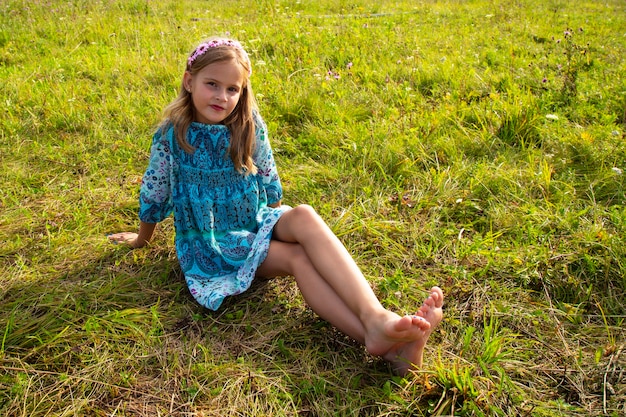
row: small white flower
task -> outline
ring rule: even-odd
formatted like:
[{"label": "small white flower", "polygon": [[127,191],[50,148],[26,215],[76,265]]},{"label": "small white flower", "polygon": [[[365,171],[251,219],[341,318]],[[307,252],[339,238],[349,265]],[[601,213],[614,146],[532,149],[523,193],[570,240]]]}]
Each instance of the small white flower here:
[{"label": "small white flower", "polygon": [[612,170],[615,174],[620,175],[624,174],[623,173],[623,170],[617,167],[613,167]]},{"label": "small white flower", "polygon": [[552,114],[548,114],[544,117],[546,117],[546,119],[555,121],[559,119],[560,118],[556,115]]},{"label": "small white flower", "polygon": [[463,199],[462,198],[458,198],[455,202],[457,203],[455,204],[459,204],[462,203]]}]

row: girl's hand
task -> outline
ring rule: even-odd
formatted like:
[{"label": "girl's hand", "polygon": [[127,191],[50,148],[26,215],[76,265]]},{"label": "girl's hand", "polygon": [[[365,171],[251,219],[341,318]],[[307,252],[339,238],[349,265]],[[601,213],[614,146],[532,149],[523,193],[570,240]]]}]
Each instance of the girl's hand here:
[{"label": "girl's hand", "polygon": [[138,248],[142,246],[138,244],[138,234],[131,232],[122,232],[120,233],[112,234],[107,236],[110,241],[115,244],[123,243],[127,244],[133,248]]},{"label": "girl's hand", "polygon": [[139,248],[143,247],[150,242],[154,232],[157,223],[147,223],[140,221],[139,233],[127,232],[123,232],[109,235],[108,237],[111,242],[115,244],[122,243],[127,244],[133,248]]}]

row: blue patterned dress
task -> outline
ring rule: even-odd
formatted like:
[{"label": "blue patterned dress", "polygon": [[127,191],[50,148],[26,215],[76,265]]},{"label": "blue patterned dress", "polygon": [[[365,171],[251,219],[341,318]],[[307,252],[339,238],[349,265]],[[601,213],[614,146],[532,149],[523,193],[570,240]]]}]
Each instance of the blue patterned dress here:
[{"label": "blue patterned dress", "polygon": [[281,201],[282,188],[267,135],[267,128],[261,117],[255,114],[257,145],[253,157],[258,173],[254,175],[245,175],[236,171],[228,151],[230,136],[227,126],[192,123],[187,134],[187,140],[197,150],[192,154],[187,153],[178,146],[171,126],[164,134],[161,130],[154,134],[151,150],[150,162],[143,179],[140,191],[140,220],[149,223],[158,223],[174,212],[176,234],[175,243],[178,259],[191,293],[198,302],[209,309],[217,310],[226,296],[242,293],[249,288],[259,266],[267,255],[273,228],[280,217],[289,207],[272,208],[267,205]]}]

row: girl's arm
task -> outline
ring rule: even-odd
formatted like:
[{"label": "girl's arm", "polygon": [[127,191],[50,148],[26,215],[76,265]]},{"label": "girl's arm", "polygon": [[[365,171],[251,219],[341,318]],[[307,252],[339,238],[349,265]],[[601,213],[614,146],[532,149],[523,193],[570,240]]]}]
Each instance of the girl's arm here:
[{"label": "girl's arm", "polygon": [[170,179],[172,175],[171,158],[171,145],[173,138],[173,131],[170,126],[166,136],[163,136],[163,130],[159,129],[153,136],[149,164],[142,180],[139,202],[140,202],[139,212],[140,224],[138,233],[130,232],[115,233],[107,237],[114,243],[124,243],[134,248],[141,248],[148,244],[152,238],[157,223],[169,216],[173,210],[173,202],[171,196],[171,188]]},{"label": "girl's arm", "polygon": [[149,243],[152,238],[154,231],[156,227],[156,223],[148,223],[141,221],[138,233],[130,232],[123,232],[110,235],[107,237],[114,243],[125,243],[134,248],[139,248],[143,247]]},{"label": "girl's arm", "polygon": [[256,138],[256,145],[253,157],[256,166],[265,192],[267,197],[267,204],[271,207],[280,207],[282,198],[282,187],[270,143],[269,143],[267,127],[265,123],[259,114],[255,112]]},{"label": "girl's arm", "polygon": [[135,248],[140,248],[144,246],[149,243],[152,238],[154,231],[156,227],[156,223],[147,223],[140,220],[140,225],[137,237],[132,246]]}]

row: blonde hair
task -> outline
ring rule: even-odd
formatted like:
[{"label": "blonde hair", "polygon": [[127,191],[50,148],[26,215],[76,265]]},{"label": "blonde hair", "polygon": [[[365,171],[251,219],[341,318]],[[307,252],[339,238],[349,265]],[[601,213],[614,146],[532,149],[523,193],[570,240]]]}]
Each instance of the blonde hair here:
[{"label": "blonde hair", "polygon": [[[234,110],[222,123],[229,129],[231,136],[229,151],[231,159],[237,171],[255,174],[257,170],[252,158],[256,140],[256,128],[254,118],[254,111],[258,108],[248,79],[251,73],[251,65],[246,53],[238,42],[220,38],[213,38],[197,46],[191,54],[187,62],[186,71],[193,76],[207,66],[215,63],[228,62],[235,62],[242,66],[244,77],[240,98]],[[192,153],[196,150],[187,140],[187,130],[195,118],[195,110],[190,92],[185,87],[183,78],[178,96],[164,109],[164,119],[159,128],[164,132],[172,125],[178,145],[187,153]]]}]

